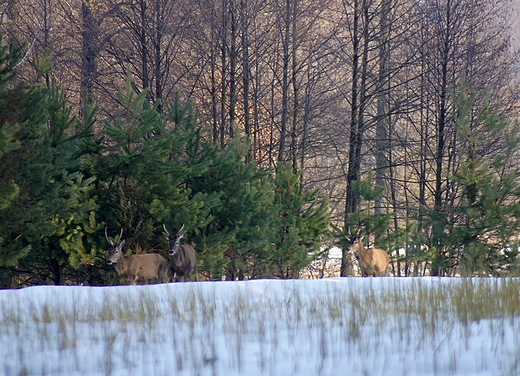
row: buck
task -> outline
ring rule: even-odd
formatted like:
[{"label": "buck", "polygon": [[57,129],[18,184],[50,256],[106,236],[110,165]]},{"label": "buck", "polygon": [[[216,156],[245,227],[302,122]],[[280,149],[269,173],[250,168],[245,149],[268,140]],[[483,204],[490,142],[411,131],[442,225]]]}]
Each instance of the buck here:
[{"label": "buck", "polygon": [[365,248],[362,242],[363,236],[359,237],[351,238],[351,243],[349,246],[349,250],[355,254],[358,260],[362,275],[363,276],[385,276],[389,262],[389,255],[383,250],[375,248]]},{"label": "buck", "polygon": [[163,257],[157,253],[137,254],[126,256],[123,251],[126,241],[121,239],[123,234],[122,228],[119,238],[119,244],[115,244],[113,240],[108,237],[107,230],[105,227],[105,236],[110,245],[108,259],[110,265],[115,264],[116,271],[125,278],[129,284],[135,285],[139,280],[143,280],[145,283],[168,282],[168,261]]},{"label": "buck", "polygon": [[172,278],[176,281],[188,281],[190,274],[194,275],[197,281],[197,254],[194,248],[190,245],[181,245],[180,242],[186,230],[184,224],[176,235],[171,235],[164,224],[163,225],[164,230],[163,235],[168,241],[169,245],[170,263],[170,269]]}]

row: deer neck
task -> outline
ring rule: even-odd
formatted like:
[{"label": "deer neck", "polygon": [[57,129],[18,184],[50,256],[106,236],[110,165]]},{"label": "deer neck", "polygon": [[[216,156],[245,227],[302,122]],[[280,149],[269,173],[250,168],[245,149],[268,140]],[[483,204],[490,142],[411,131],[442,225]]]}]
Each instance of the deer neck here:
[{"label": "deer neck", "polygon": [[183,246],[181,245],[177,245],[174,249],[174,251],[172,255],[171,256],[172,259],[177,266],[181,265],[182,261],[180,255],[181,251],[183,250]]},{"label": "deer neck", "polygon": [[369,248],[365,248],[363,244],[364,243],[359,242],[359,255],[361,259],[366,260],[371,260],[373,256],[373,250]]},{"label": "deer neck", "polygon": [[122,274],[123,273],[127,272],[129,268],[130,260],[129,258],[122,254],[118,262],[117,262],[115,267],[118,272]]}]

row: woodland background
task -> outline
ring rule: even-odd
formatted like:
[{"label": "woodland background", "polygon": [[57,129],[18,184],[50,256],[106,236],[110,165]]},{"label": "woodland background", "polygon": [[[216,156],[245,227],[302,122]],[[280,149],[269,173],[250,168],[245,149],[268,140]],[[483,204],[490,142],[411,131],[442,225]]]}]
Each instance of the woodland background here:
[{"label": "woodland background", "polygon": [[520,212],[518,105],[518,43],[514,40],[515,3],[507,0],[210,0],[206,1],[164,0],[12,0],[0,2],[0,218],[0,286],[9,287],[42,283],[69,284],[111,284],[119,281],[106,263],[105,226],[112,237],[122,228],[133,252],[167,252],[160,232],[164,223],[172,233],[186,223],[187,239],[199,251],[201,277],[210,279],[295,278],[314,259],[326,258],[328,247],[338,245],[343,248],[340,276],[351,275],[354,261],[348,252],[345,237],[358,232],[393,254],[393,275],[518,275],[518,236]]}]

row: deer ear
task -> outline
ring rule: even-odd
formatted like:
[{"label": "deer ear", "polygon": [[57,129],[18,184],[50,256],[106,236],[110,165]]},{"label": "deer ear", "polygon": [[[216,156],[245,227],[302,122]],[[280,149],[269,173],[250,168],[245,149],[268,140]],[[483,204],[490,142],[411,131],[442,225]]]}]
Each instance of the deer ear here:
[{"label": "deer ear", "polygon": [[165,239],[169,241],[169,234],[168,234],[164,232],[162,233],[165,238]]},{"label": "deer ear", "polygon": [[126,240],[125,239],[123,240],[122,241],[119,246],[120,246],[121,250],[123,248],[126,243]]}]

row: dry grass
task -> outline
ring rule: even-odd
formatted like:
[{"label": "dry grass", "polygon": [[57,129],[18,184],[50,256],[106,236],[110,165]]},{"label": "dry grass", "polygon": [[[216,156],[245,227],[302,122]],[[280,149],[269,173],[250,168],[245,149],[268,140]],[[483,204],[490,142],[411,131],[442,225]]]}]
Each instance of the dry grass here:
[{"label": "dry grass", "polygon": [[[222,291],[219,284],[201,283],[147,287],[121,288],[107,288],[100,290],[75,288],[70,299],[63,301],[51,294],[38,298],[13,300],[0,306],[0,347],[10,347],[0,371],[6,375],[45,374],[124,374],[138,370],[153,370],[155,375],[184,374],[231,375],[258,369],[265,374],[329,374],[347,359],[351,371],[372,374],[382,374],[386,364],[398,357],[433,355],[422,362],[438,375],[456,374],[463,365],[459,357],[472,348],[472,341],[484,335],[489,347],[481,351],[495,351],[499,356],[498,374],[516,374],[520,373],[520,340],[520,279],[407,279],[387,278],[371,279],[351,278],[331,281],[317,281],[313,284],[302,284],[297,281],[273,281],[262,284],[242,283],[238,289]],[[474,360],[481,372],[494,371],[486,356]],[[501,352],[508,343],[514,345],[508,358]],[[399,374],[412,373],[404,361]],[[269,288],[269,283],[276,285],[275,289]],[[259,291],[257,286],[264,286],[264,291]]]}]

